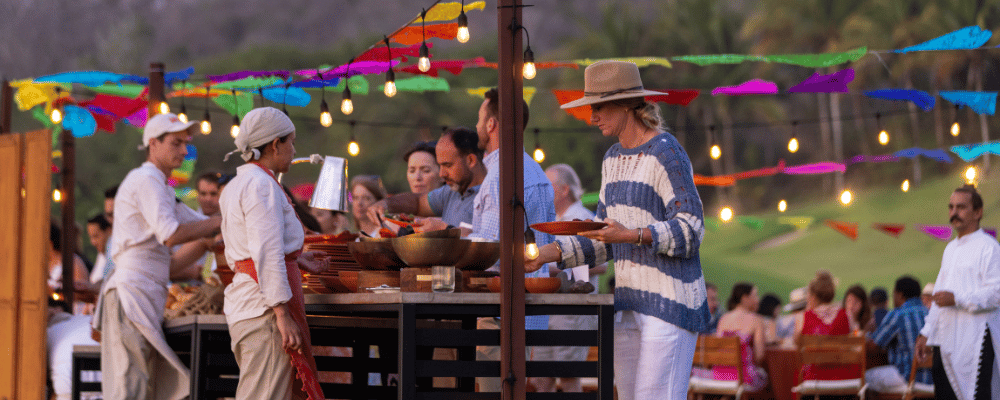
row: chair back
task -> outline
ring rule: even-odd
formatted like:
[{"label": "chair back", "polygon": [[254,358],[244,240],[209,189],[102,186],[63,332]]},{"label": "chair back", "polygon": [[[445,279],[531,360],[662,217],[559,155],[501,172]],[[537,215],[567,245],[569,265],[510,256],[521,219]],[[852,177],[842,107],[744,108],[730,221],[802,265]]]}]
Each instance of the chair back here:
[{"label": "chair back", "polygon": [[918,357],[914,354],[911,368],[911,372],[909,378],[909,383],[911,386],[914,384],[916,376],[918,370],[923,369],[929,369],[933,367],[933,363],[936,347],[932,347],[928,346],[929,353],[923,362],[918,361]]},{"label": "chair back", "polygon": [[[847,335],[837,336],[809,335],[802,335],[800,351],[802,365],[829,366],[853,366],[858,368],[861,373],[862,383],[864,378],[864,369],[866,365],[865,338]],[[804,379],[804,368],[800,373],[800,382]]]},{"label": "chair back", "polygon": [[710,368],[714,366],[731,366],[737,370],[737,378],[738,382],[743,382],[742,360],[740,344],[740,340],[737,336],[723,337],[719,337],[703,335],[699,335],[697,341],[695,358],[694,359],[694,366],[705,368]]}]

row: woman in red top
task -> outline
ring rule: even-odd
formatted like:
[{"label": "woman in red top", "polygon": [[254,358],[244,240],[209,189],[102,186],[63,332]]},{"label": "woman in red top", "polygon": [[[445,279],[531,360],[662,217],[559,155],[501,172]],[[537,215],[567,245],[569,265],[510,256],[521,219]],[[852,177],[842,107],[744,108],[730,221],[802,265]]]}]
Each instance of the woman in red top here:
[{"label": "woman in red top", "polygon": [[[802,335],[846,335],[851,332],[849,319],[845,310],[833,302],[835,294],[835,284],[832,277],[828,271],[822,270],[817,272],[816,278],[809,284],[808,289],[807,307],[805,312],[796,318],[796,343]],[[855,379],[860,377],[860,372],[854,368],[830,367],[815,367],[811,365],[802,366],[805,371],[804,376],[806,380],[818,379],[827,380]]]}]

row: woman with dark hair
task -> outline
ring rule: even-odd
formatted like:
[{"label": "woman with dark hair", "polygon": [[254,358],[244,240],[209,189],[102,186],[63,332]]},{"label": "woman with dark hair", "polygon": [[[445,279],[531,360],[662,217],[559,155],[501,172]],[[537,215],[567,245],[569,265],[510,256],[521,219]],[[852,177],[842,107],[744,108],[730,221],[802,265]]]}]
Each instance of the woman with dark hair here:
[{"label": "woman with dark hair", "polygon": [[847,289],[843,300],[842,307],[846,312],[849,318],[851,332],[859,336],[866,332],[871,330],[872,314],[868,298],[864,287],[860,285],[854,285]]},{"label": "woman with dark hair", "polygon": [[407,181],[412,193],[421,194],[425,194],[440,187],[443,183],[440,174],[440,167],[436,159],[436,146],[435,142],[417,142],[404,156],[404,160],[407,164]]},{"label": "woman with dark hair", "polygon": [[766,344],[774,344],[781,341],[777,334],[777,321],[780,311],[781,300],[774,293],[767,293],[761,300],[758,307],[757,313],[761,320],[764,327]]},{"label": "woman with dark hair", "polygon": [[[740,340],[744,382],[742,382],[750,392],[762,389],[767,383],[767,375],[763,368],[759,367],[764,361],[766,339],[762,320],[757,314],[759,300],[756,287],[749,283],[739,282],[734,285],[727,303],[728,312],[720,318],[716,336],[721,337],[737,336]],[[737,375],[734,367],[716,367],[712,369],[712,378],[719,380],[734,380]]]}]

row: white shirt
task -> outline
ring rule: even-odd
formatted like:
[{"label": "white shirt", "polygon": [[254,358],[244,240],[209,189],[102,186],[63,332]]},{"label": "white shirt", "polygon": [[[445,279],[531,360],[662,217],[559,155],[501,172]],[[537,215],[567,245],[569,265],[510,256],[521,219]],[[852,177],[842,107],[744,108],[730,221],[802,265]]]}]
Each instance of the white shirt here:
[{"label": "white shirt", "polygon": [[932,305],[926,318],[921,334],[928,338],[927,344],[940,346],[941,356],[951,384],[959,398],[971,400],[974,393],[980,353],[986,328],[988,324],[995,344],[1000,336],[1000,244],[982,229],[953,240],[945,247],[941,267],[935,285],[935,292],[948,291],[954,293],[956,306],[940,307],[936,304]]},{"label": "white shirt", "polygon": [[[575,219],[583,220],[592,219],[594,218],[594,214],[589,210],[583,206],[581,201],[577,201],[571,205],[561,214],[557,215],[557,221],[571,221]],[[570,269],[573,279],[577,281],[590,281],[589,265],[584,265],[582,266],[574,267]]]},{"label": "white shirt", "polygon": [[303,248],[304,230],[284,192],[273,176],[257,165],[248,163],[237,168],[237,176],[227,184],[220,196],[221,224],[227,262],[233,267],[238,260],[253,259],[259,284],[246,274],[236,273],[231,284],[225,290],[224,310],[229,324],[263,315],[270,308],[289,301],[292,295],[287,276],[284,256]]}]

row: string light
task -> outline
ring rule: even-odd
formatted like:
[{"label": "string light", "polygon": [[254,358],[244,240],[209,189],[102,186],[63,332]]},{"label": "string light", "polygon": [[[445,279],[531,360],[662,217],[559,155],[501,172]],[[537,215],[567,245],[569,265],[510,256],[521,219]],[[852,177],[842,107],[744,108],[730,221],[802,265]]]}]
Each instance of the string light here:
[{"label": "string light", "polygon": [[467,43],[470,39],[470,34],[468,28],[468,20],[466,15],[464,11],[464,0],[463,0],[460,14],[457,20],[458,24],[458,30],[456,36],[456,40],[461,43]]},{"label": "string light", "polygon": [[879,143],[884,146],[888,144],[889,140],[889,135],[887,130],[883,129],[881,122],[881,117],[880,113],[876,113],[876,120],[879,131],[878,138]]},{"label": "string light", "polygon": [[780,200],[778,204],[778,208],[779,212],[785,212],[787,209],[787,204],[786,200],[782,199],[783,200]]},{"label": "string light", "polygon": [[792,133],[791,138],[788,143],[788,149],[790,153],[796,153],[799,148],[799,143],[796,136],[797,126],[798,121],[792,121]]},{"label": "string light", "polygon": [[536,75],[536,67],[534,61],[534,56],[529,44],[524,53],[524,63],[522,71],[522,74],[525,79],[533,79]]},{"label": "string light", "polygon": [[[321,111],[320,116],[320,122],[323,127],[330,127],[333,121],[328,106],[327,102],[325,100],[325,86],[321,86],[321,99],[322,99],[320,107]],[[318,78],[322,81],[323,80],[322,73],[320,73]],[[345,88],[346,86],[346,80],[345,82]]]},{"label": "string light", "polygon": [[734,214],[733,209],[727,206],[721,209],[719,213],[720,219],[724,222],[728,222],[733,219]]},{"label": "string light", "polygon": [[230,133],[233,138],[237,137],[240,131],[240,121],[238,117],[238,108],[239,104],[235,89],[232,89],[232,94],[234,102],[234,107],[235,111],[233,117],[233,123],[230,130]]},{"label": "string light", "polygon": [[534,260],[538,258],[540,252],[538,247],[536,243],[535,236],[532,229],[530,227],[526,229],[524,236],[525,238],[525,254],[526,258],[530,260]]},{"label": "string light", "polygon": [[[388,67],[385,74],[385,78],[384,93],[387,97],[394,97],[397,93],[397,89],[395,83],[395,79],[394,72],[392,68],[392,61],[391,48],[388,37],[385,37],[384,40],[387,47],[388,59]],[[464,10],[463,13],[464,16]]]},{"label": "string light", "polygon": [[958,122],[958,112],[959,108],[956,104],[955,109],[955,116],[952,126],[951,124],[950,132],[953,137],[955,137],[959,136],[960,132],[960,126]]},{"label": "string light", "polygon": [[[186,123],[189,121],[188,117],[186,113],[186,106],[184,102],[184,96],[180,96],[181,102],[180,110],[178,114],[178,119],[183,122]],[[186,81],[182,81],[182,89],[186,89]]]},{"label": "string light", "polygon": [[423,9],[421,13],[422,27],[422,34],[423,40],[419,52],[418,69],[422,72],[428,72],[430,69],[429,51],[427,46],[426,39],[425,25],[426,21],[426,9]]},{"label": "string light", "polygon": [[964,176],[965,174],[966,182],[969,184],[974,185],[977,175],[977,170],[975,166],[969,166],[966,170]]},{"label": "string light", "polygon": [[210,119],[210,115],[208,109],[208,103],[210,95],[210,87],[206,85],[205,106],[206,110],[203,118],[200,124],[200,129],[202,134],[207,135],[211,133],[212,129]]},{"label": "string light", "polygon": [[61,109],[57,107],[54,107],[51,112],[50,116],[50,120],[55,124],[58,124],[62,122],[63,116]]},{"label": "string light", "polygon": [[161,101],[158,106],[159,113],[161,114],[165,114],[170,113],[170,109],[169,104],[165,101]]},{"label": "string light", "polygon": [[61,202],[62,198],[62,193],[60,189],[56,188],[57,189],[54,189],[52,193],[52,197],[54,202]]},{"label": "string light", "polygon": [[343,114],[348,115],[352,113],[354,109],[353,104],[351,97],[351,92],[347,81],[345,79],[345,88],[343,92],[343,97],[341,105],[341,110]]},{"label": "string light", "polygon": [[536,162],[539,163],[543,162],[545,158],[545,154],[540,145],[539,136],[540,130],[537,128],[534,129],[535,139],[535,148],[533,153],[533,157]]},{"label": "string light", "polygon": [[721,149],[719,145],[713,142],[713,143],[710,149],[710,155],[712,159],[717,160],[721,157]]},{"label": "string light", "polygon": [[841,193],[840,198],[840,202],[844,205],[849,205],[853,200],[853,195],[851,191],[849,190],[845,190]]},{"label": "string light", "polygon": [[910,188],[910,183],[908,179],[907,179],[902,182],[901,187],[902,192],[908,192]]},{"label": "string light", "polygon": [[349,124],[350,124],[350,140],[347,147],[348,154],[352,156],[357,156],[360,152],[360,148],[355,138],[355,129],[356,121],[352,120]]}]

